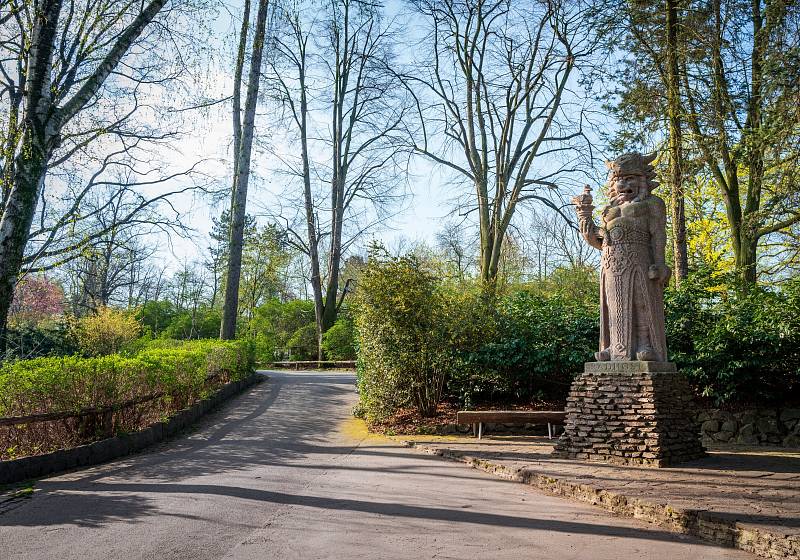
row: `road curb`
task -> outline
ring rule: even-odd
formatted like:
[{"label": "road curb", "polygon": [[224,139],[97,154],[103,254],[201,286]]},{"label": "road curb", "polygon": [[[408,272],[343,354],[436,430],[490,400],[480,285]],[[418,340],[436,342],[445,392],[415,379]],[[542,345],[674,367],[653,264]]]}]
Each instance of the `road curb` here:
[{"label": "road curb", "polygon": [[171,437],[193,424],[205,414],[251,386],[265,379],[262,375],[254,373],[247,378],[226,384],[207,398],[177,413],[166,422],[158,422],[141,431],[116,436],[73,448],[55,451],[51,453],[8,461],[0,461],[0,484],[11,484],[76,468],[90,466],[106,462],[144,449]]},{"label": "road curb", "polygon": [[675,532],[687,534],[725,546],[736,548],[771,560],[800,559],[800,536],[775,534],[740,522],[735,519],[708,511],[676,508],[666,504],[655,503],[585,484],[577,484],[549,476],[542,475],[529,468],[517,469],[449,449],[431,446],[411,441],[402,441],[406,446],[427,454],[462,463],[504,479],[530,485],[551,494],[591,504],[621,515],[647,521]]}]

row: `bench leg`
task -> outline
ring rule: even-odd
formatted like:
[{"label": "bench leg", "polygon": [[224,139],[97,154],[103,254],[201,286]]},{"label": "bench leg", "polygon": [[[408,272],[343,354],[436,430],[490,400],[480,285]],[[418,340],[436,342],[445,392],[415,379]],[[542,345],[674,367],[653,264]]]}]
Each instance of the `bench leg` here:
[{"label": "bench leg", "polygon": [[547,424],[548,430],[548,439],[552,439],[552,428],[551,423],[548,422]]},{"label": "bench leg", "polygon": [[480,440],[482,436],[482,422],[479,422],[478,425],[478,439]]}]

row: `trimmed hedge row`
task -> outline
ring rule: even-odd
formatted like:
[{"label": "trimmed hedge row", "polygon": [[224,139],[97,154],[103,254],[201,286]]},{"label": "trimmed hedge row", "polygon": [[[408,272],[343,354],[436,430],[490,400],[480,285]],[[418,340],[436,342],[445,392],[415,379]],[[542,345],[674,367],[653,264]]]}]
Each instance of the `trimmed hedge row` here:
[{"label": "trimmed hedge row", "polygon": [[79,411],[86,408],[101,407],[156,393],[162,393],[187,400],[195,400],[211,389],[206,381],[209,376],[221,376],[220,383],[245,377],[253,369],[252,355],[249,345],[243,341],[224,342],[211,340],[189,341],[153,341],[133,356],[115,355],[89,358],[74,356],[24,360],[0,365],[0,417],[56,412]]},{"label": "trimmed hedge row", "polygon": [[[80,412],[89,409],[113,409],[103,415],[85,415],[73,419],[0,428],[0,459],[43,453],[123,432],[140,429],[203,398],[224,384],[246,378],[253,370],[254,363],[252,347],[247,341],[200,340],[196,341],[154,341],[147,344],[135,354],[84,358],[76,356],[32,359],[0,364],[0,417],[13,417],[62,412]],[[124,407],[119,405],[151,397],[158,397],[145,403]]]}]

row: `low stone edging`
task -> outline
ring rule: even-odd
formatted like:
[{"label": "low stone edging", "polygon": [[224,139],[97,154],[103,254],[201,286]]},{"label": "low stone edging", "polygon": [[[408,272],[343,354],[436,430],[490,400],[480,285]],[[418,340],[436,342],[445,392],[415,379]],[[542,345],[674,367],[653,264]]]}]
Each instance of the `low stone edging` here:
[{"label": "low stone edging", "polygon": [[462,463],[504,479],[530,485],[551,494],[591,504],[621,515],[647,521],[676,532],[692,535],[719,544],[740,549],[771,560],[800,559],[800,536],[788,536],[770,533],[704,510],[686,510],[672,507],[668,504],[658,504],[612,492],[584,484],[576,484],[543,475],[524,469],[519,470],[451,450],[434,447],[405,440],[405,445],[427,454]]},{"label": "low stone edging", "polygon": [[0,484],[10,484],[80,467],[86,467],[106,462],[138,451],[169,438],[196,422],[200,417],[250,386],[265,379],[261,375],[254,373],[247,378],[224,385],[216,393],[177,413],[166,422],[158,422],[143,430],[133,433],[120,435],[72,448],[55,451],[51,453],[8,461],[0,461]]}]

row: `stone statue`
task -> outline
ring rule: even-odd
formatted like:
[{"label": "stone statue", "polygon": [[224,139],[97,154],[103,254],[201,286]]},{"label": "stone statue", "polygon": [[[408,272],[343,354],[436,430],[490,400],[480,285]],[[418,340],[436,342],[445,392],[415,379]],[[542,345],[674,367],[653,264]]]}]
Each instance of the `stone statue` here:
[{"label": "stone statue", "polygon": [[666,226],[666,210],[664,201],[651,193],[656,186],[652,162],[656,155],[647,156],[637,153],[628,153],[606,164],[610,171],[607,185],[608,205],[601,210],[602,223],[599,228],[592,218],[593,207],[590,187],[586,187],[583,194],[573,198],[582,235],[590,245],[602,251],[601,264],[601,320],[600,351],[595,354],[597,361],[652,361],[663,362],[667,360],[664,320],[663,292],[672,272],[665,264]]}]

